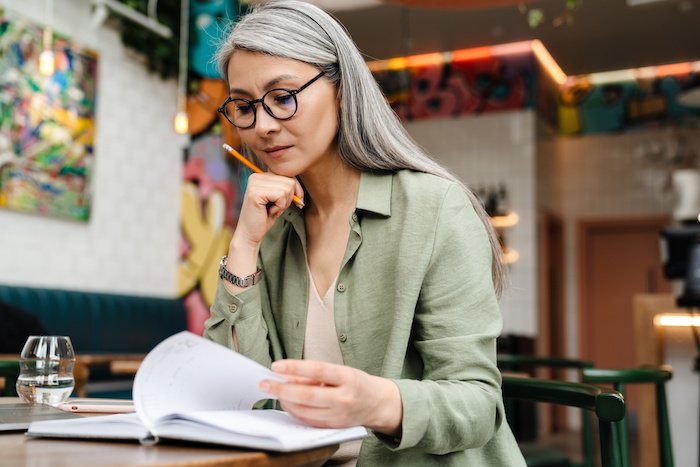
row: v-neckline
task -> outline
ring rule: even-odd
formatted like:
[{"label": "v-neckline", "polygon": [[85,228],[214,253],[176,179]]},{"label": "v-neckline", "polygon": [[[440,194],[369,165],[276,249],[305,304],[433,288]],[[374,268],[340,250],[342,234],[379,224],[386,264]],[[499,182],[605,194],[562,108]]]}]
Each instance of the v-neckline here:
[{"label": "v-neckline", "polygon": [[328,301],[338,279],[338,274],[331,283],[324,295],[324,297],[321,297],[314,280],[313,275],[311,272],[310,267],[307,260],[307,268],[309,279],[310,284],[312,289],[315,296],[324,306],[327,305]]}]

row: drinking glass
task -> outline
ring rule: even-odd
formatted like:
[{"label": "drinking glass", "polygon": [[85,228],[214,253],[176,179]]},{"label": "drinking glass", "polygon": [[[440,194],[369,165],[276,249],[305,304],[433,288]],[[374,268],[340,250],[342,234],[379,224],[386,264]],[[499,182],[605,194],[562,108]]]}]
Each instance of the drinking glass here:
[{"label": "drinking glass", "polygon": [[17,392],[24,401],[34,404],[40,403],[56,406],[67,399],[73,391],[74,385],[73,369],[75,362],[75,354],[70,338],[66,336],[29,336],[20,355],[20,374],[17,380],[16,387]]}]

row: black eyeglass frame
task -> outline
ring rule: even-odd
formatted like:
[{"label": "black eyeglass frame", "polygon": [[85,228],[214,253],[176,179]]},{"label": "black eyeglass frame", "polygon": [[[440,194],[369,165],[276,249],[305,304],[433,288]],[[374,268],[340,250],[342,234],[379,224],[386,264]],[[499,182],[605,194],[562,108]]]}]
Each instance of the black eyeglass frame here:
[{"label": "black eyeglass frame", "polygon": [[[252,100],[241,98],[232,98],[230,95],[226,100],[217,110],[218,112],[222,113],[227,120],[234,126],[240,129],[247,129],[253,127],[257,120],[257,104],[260,103],[267,114],[276,119],[282,121],[291,119],[298,112],[298,106],[297,95],[316,81],[326,73],[322,71],[300,87],[294,90],[283,88],[276,88],[268,90],[261,98]],[[294,100],[295,106],[294,112],[290,116],[282,118],[275,116],[269,108],[264,102],[265,97],[269,94],[276,91],[284,91],[290,94]],[[253,109],[253,120],[251,124],[247,126],[240,126],[233,122],[226,113],[225,108],[230,102],[242,101]]]}]

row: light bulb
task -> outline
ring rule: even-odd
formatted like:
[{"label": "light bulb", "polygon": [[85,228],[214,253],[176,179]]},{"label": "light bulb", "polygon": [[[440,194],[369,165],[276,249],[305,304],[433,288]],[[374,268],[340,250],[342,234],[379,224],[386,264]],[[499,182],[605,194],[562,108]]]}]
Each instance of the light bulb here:
[{"label": "light bulb", "polygon": [[186,111],[181,110],[176,113],[174,120],[174,128],[177,134],[186,134],[188,131],[188,117]]},{"label": "light bulb", "polygon": [[55,58],[54,53],[51,49],[46,49],[41,52],[39,59],[39,71],[42,75],[47,76],[53,75],[55,68]]}]

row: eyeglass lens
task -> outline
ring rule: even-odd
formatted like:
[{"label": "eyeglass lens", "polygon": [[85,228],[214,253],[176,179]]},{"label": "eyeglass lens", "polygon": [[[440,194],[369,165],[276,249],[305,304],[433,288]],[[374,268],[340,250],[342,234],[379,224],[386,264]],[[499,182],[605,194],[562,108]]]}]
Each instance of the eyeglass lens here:
[{"label": "eyeglass lens", "polygon": [[[283,89],[272,89],[265,94],[260,100],[265,111],[274,118],[282,120],[287,119],[292,117],[296,111],[297,106],[295,96],[287,90]],[[233,99],[224,108],[225,116],[236,126],[242,128],[249,127],[254,123],[256,110],[256,102],[239,99]]]}]

